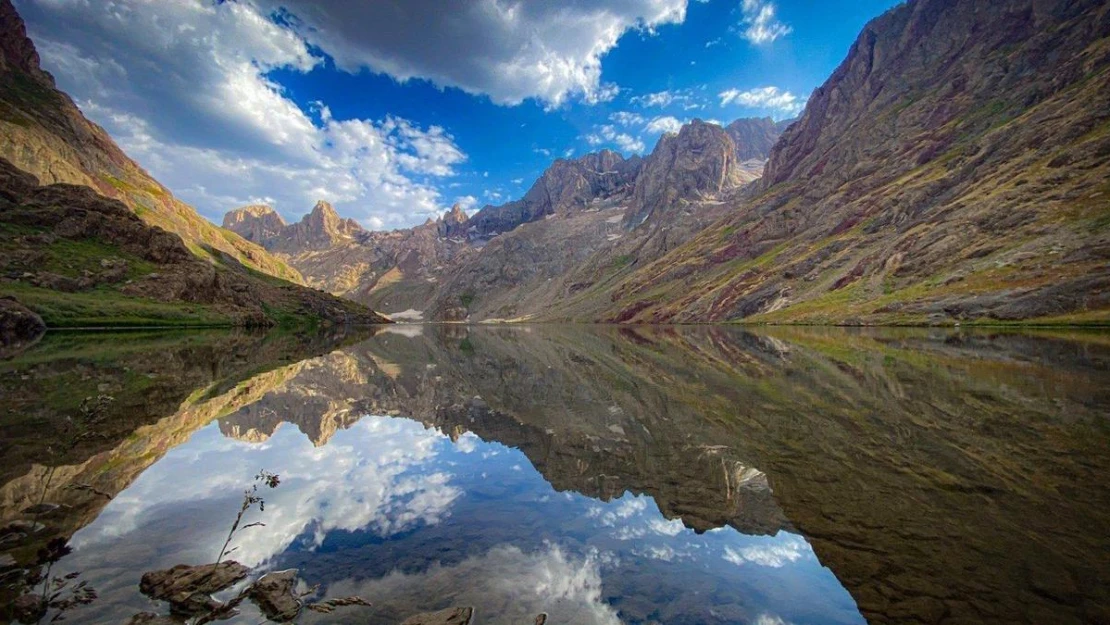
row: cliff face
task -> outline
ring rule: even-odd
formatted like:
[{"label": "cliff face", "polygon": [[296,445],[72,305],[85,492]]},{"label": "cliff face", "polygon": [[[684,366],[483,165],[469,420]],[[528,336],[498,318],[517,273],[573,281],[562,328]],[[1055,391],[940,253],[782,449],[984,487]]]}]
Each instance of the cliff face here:
[{"label": "cliff face", "polygon": [[725,127],[725,131],[733,141],[735,146],[737,159],[741,161],[756,159],[765,159],[784,130],[796,120],[791,119],[775,123],[771,118],[746,118],[736,120]]},{"label": "cliff face", "polygon": [[652,218],[653,214],[675,208],[681,203],[715,198],[722,192],[738,185],[743,181],[738,164],[736,145],[726,131],[718,125],[695,120],[683,126],[677,134],[664,134],[646,161],[636,181],[632,199],[632,210],[625,213],[624,222],[629,227],[635,227]]},{"label": "cliff face", "polygon": [[510,231],[521,225],[552,215],[567,215],[584,210],[593,201],[628,192],[638,175],[643,160],[636,156],[626,159],[609,149],[572,160],[558,158],[532,186],[522,199],[499,206],[486,206],[471,218],[470,225],[478,234],[487,236]]},{"label": "cliff face", "polygon": [[247,240],[265,247],[267,242],[280,235],[287,225],[283,218],[269,206],[263,205],[250,205],[228,212],[224,217],[222,227],[238,234]]},{"label": "cliff face", "polygon": [[120,200],[147,223],[178,234],[194,253],[219,264],[223,256],[268,274],[294,281],[301,280],[297,272],[259,247],[215,226],[198,215],[193,208],[181,202],[120,150],[103,129],[86,119],[67,95],[57,90],[52,77],[39,66],[39,58],[31,41],[27,38],[24,24],[9,0],[0,0],[0,95],[0,156],[45,184],[64,183],[88,186],[102,195]]},{"label": "cliff face", "polygon": [[747,318],[763,321],[928,323],[976,320],[1099,320],[1110,310],[1106,184],[1110,171],[1110,44],[1110,9],[1102,2],[1011,0],[987,3],[950,0],[917,0],[895,8],[866,26],[844,62],[810,100],[802,117],[788,128],[774,148],[761,181],[732,204],[728,215],[667,255],[621,279],[601,298],[569,304],[559,316],[630,321],[702,321]]}]

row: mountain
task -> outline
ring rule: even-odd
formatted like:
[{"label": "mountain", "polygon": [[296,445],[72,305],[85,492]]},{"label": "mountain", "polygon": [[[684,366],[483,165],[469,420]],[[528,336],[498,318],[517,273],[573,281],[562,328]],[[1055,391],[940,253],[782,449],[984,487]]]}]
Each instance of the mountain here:
[{"label": "mountain", "polygon": [[[0,296],[12,298],[41,317],[47,327],[210,325],[266,326],[282,324],[313,324],[336,325],[385,323],[387,319],[358,304],[275,278],[236,270],[198,258],[177,235],[145,223],[123,203],[97,194],[93,189],[79,185],[58,184],[39,186],[35,178],[0,158]],[[0,320],[0,327],[7,326],[13,311],[6,309]],[[25,318],[28,311],[15,310]]]},{"label": "mountain", "polygon": [[1097,1],[1006,0],[988,3],[951,0],[918,0],[898,6],[867,25],[838,69],[811,97],[801,118],[787,128],[773,148],[763,177],[730,203],[726,216],[667,254],[609,281],[604,289],[562,299],[544,318],[652,322],[726,321],[830,323],[922,323],[1042,321],[1053,322],[1104,322],[1110,305],[1110,202],[1110,5]]},{"label": "mountain", "polygon": [[51,75],[40,68],[39,57],[11,0],[0,0],[0,105],[0,156],[18,168],[33,175],[43,184],[64,183],[88,186],[102,195],[120,200],[147,223],[178,234],[193,253],[216,262],[231,262],[296,282],[301,280],[297,272],[256,245],[217,227],[198,215],[194,209],[177,199],[119,148],[102,128],[86,119],[68,96],[57,89]]},{"label": "mountain", "polygon": [[365,231],[355,220],[341,218],[329,202],[321,200],[296,224],[286,224],[279,214],[269,206],[251,205],[228,212],[223,219],[223,227],[271,251],[286,253],[293,253],[312,250],[325,250],[353,240]]},{"label": "mountain", "polygon": [[[10,1],[0,1],[0,168],[0,294],[6,301],[0,321],[6,339],[31,339],[39,316],[47,327],[169,325],[233,325],[250,326],[383,323],[388,320],[362,306],[281,279],[302,280],[299,274],[255,244],[205,221],[191,208],[178,201],[130,160],[99,127],[86,120],[68,97],[54,87],[53,79],[39,67],[37,53]],[[8,327],[18,321],[20,336],[8,337]]]},{"label": "mountain", "polygon": [[732,139],[736,147],[736,156],[741,161],[756,159],[766,159],[779,136],[796,120],[792,119],[776,122],[768,117],[766,118],[746,118],[736,120],[726,126],[725,130]]},{"label": "mountain", "polygon": [[522,199],[499,206],[486,206],[473,216],[469,224],[480,235],[489,236],[510,231],[519,226],[548,216],[573,214],[583,210],[596,199],[630,191],[642,165],[642,159],[636,155],[626,160],[619,154],[610,150],[603,150],[574,159],[557,159],[532,186]]},{"label": "mountain", "polygon": [[[763,161],[739,162],[736,144],[722,127],[695,119],[675,133],[662,136],[651,154],[636,163],[636,175],[631,184],[591,190],[592,198],[585,208],[553,214],[542,220],[526,223],[489,241],[482,249],[448,271],[429,307],[432,319],[513,320],[544,318],[569,298],[588,292],[604,296],[608,281],[668,252],[722,216],[729,198],[744,185],[760,177]],[[552,177],[550,169],[541,179]],[[567,161],[557,161],[554,170]]]}]

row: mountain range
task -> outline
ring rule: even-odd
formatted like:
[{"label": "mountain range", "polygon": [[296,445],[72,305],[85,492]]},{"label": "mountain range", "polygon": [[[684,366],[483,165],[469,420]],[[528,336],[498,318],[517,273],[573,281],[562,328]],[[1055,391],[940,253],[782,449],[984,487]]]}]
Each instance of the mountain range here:
[{"label": "mountain range", "polygon": [[194,256],[254,280],[260,272],[306,285],[406,320],[471,321],[566,321],[632,323],[723,322],[869,324],[1041,323],[1105,323],[1110,306],[1110,7],[1097,0],[1002,0],[985,4],[964,0],[915,0],[899,5],[866,25],[841,65],[813,94],[797,120],[741,119],[724,126],[696,119],[662,136],[650,154],[628,158],[609,150],[554,161],[520,199],[467,214],[458,206],[418,227],[388,232],[368,231],[321,200],[301,221],[289,224],[271,206],[253,205],[229,211],[221,229],[205,221],[131,161],[52,84],[9,1],[0,3],[4,41],[0,155],[45,183],[80,184],[121,202],[144,222],[178,235]]}]

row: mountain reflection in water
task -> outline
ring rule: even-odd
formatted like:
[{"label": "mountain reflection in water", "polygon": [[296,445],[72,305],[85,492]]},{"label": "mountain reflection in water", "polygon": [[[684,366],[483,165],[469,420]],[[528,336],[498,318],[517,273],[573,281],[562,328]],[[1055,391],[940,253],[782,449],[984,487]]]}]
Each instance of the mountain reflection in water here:
[{"label": "mountain reflection in water", "polygon": [[[74,547],[58,570],[81,572],[101,597],[69,619],[120,621],[156,606],[137,592],[143,571],[213,560],[250,477],[262,467],[282,475],[282,486],[268,495],[263,527],[241,533],[232,558],[263,571],[293,567],[329,596],[361,595],[375,604],[302,622],[396,623],[416,612],[473,604],[481,623],[523,623],[546,611],[552,623],[785,623],[1100,622],[1108,619],[1108,430],[1110,341],[1103,335],[1056,336],[913,330],[634,328],[406,326],[345,346],[245,338],[157,347],[158,359],[140,349],[97,359],[96,349],[51,351],[50,343],[0,366],[0,379],[13,407],[34,406],[35,425],[10,418],[3,425],[6,454],[35,449],[24,428],[47,431],[68,405],[56,383],[69,376],[113,389],[128,424],[52,463],[6,466],[0,496],[5,524],[40,498],[68,505],[46,524]],[[89,485],[113,497],[100,497],[71,484]],[[241,622],[259,621],[248,609]]]}]

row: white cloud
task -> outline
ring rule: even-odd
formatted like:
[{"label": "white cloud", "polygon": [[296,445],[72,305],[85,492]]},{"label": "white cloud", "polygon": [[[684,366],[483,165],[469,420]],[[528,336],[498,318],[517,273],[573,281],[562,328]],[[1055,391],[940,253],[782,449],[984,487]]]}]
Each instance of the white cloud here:
[{"label": "white cloud", "polygon": [[472,195],[463,196],[457,197],[455,201],[464,211],[469,211],[478,204],[478,199]]},{"label": "white cloud", "polygon": [[616,124],[624,126],[635,126],[642,125],[646,121],[644,117],[636,113],[625,111],[619,111],[610,115],[609,119]]},{"label": "white cloud", "polygon": [[683,125],[681,121],[672,116],[661,116],[653,119],[646,126],[645,131],[652,133],[677,133]]},{"label": "white cloud", "polygon": [[775,16],[776,10],[775,4],[766,0],[742,0],[741,10],[743,15],[741,25],[743,27],[742,36],[750,42],[756,45],[769,43],[792,32],[791,27],[777,20]]},{"label": "white cloud", "polygon": [[513,105],[531,97],[551,108],[576,97],[587,103],[605,102],[618,94],[617,86],[601,83],[601,59],[625,33],[635,30],[651,33],[656,26],[684,22],[687,0],[621,0],[606,2],[571,0],[560,2],[505,2],[486,0],[458,3],[453,0],[407,0],[403,2],[351,2],[347,0],[253,0],[267,10],[285,9],[293,16],[297,31],[334,58],[339,69],[353,73],[365,68],[400,80],[425,79],[441,87],[456,87],[469,93],[488,95],[495,103]]},{"label": "white cloud", "polygon": [[801,112],[805,105],[805,100],[799,98],[791,92],[782,90],[774,86],[755,88],[744,91],[737,89],[729,89],[718,94],[721,106],[734,104],[748,108],[753,108],[773,110],[789,115],[796,115]]},{"label": "white cloud", "polygon": [[560,615],[560,622],[617,625],[622,622],[615,611],[605,600],[602,593],[601,567],[605,562],[605,555],[592,551],[578,556],[552,544],[545,544],[539,550],[527,552],[514,545],[499,545],[452,566],[434,565],[424,572],[409,574],[396,571],[377,579],[342,580],[328,584],[327,597],[353,596],[374,597],[375,610],[407,614],[426,610],[428,596],[448,598],[453,605],[475,605],[482,611],[483,623],[531,623],[535,615],[544,612]]},{"label": "white cloud", "polygon": [[325,103],[316,102],[303,111],[267,73],[277,69],[306,73],[322,62],[298,34],[268,18],[253,3],[137,2],[114,0],[96,3],[48,0],[28,0],[20,6],[48,70],[54,72],[62,88],[71,93],[88,116],[105,127],[124,149],[178,195],[217,223],[224,212],[257,198],[269,198],[288,219],[297,219],[321,198],[370,227],[413,225],[442,210],[437,180],[453,175],[466,156],[445,129],[394,117],[377,120],[335,118]]},{"label": "white cloud", "polygon": [[587,143],[592,146],[611,145],[615,145],[621,152],[628,153],[641,153],[645,150],[645,145],[642,140],[627,133],[618,131],[613,125],[602,125],[595,128],[594,132],[589,134],[584,137]]},{"label": "white cloud", "polygon": [[[187,533],[177,537],[179,548],[192,552],[178,557],[211,558],[212,545],[220,545],[227,531],[225,495],[234,496],[260,466],[279,467],[283,484],[271,491],[265,488],[266,512],[252,512],[251,522],[260,517],[266,526],[264,530],[244,531],[236,535],[234,559],[250,566],[261,565],[288,548],[296,537],[311,534],[316,547],[328,531],[368,529],[385,538],[424,525],[435,525],[445,518],[462,491],[451,483],[451,476],[441,470],[429,471],[440,452],[452,445],[445,435],[408,420],[368,416],[328,444],[318,448],[296,430],[281,430],[263,445],[223,439],[215,425],[203,434],[216,440],[200,452],[172,452],[105,507],[98,521],[75,535],[74,544],[80,548],[109,543],[127,533],[149,531],[148,523],[169,509],[192,507],[196,512]],[[180,475],[206,476],[182,481]]]},{"label": "white cloud", "polygon": [[797,561],[811,553],[807,543],[801,537],[791,536],[787,539],[776,543],[761,545],[751,545],[735,549],[725,546],[722,558],[729,562],[738,565],[751,564],[773,568],[780,568],[789,563]]}]

